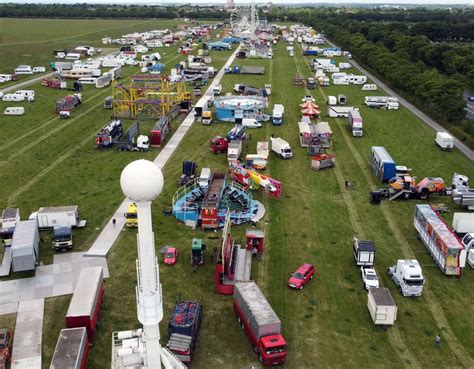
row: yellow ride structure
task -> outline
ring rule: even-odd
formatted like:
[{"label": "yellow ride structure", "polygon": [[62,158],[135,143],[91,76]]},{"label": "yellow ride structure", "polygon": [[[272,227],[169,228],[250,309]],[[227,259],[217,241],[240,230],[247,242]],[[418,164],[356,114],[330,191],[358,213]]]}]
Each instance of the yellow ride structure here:
[{"label": "yellow ride structure", "polygon": [[113,84],[113,100],[114,116],[118,118],[128,118],[132,119],[141,118],[157,118],[165,116],[175,117],[181,109],[190,110],[192,97],[186,90],[184,81],[175,82],[171,82],[168,76],[164,75],[136,75],[130,77],[130,85],[119,83]]}]

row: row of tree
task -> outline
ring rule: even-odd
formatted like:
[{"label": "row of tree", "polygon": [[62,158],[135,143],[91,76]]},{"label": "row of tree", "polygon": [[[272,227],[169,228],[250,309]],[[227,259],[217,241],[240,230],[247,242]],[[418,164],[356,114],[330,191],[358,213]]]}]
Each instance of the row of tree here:
[{"label": "row of tree", "polygon": [[474,82],[474,55],[472,46],[464,45],[435,44],[426,37],[417,35],[413,36],[405,34],[403,30],[406,25],[400,27],[400,23],[370,23],[363,21],[356,21],[353,13],[337,12],[321,9],[296,12],[288,14],[288,19],[310,25],[319,30],[324,30],[325,34],[338,45],[351,52],[355,59],[381,76],[393,87],[410,96],[433,112],[443,117],[452,124],[462,127],[469,136],[474,133],[474,125],[470,122],[464,120],[466,103],[463,97],[463,92],[467,86],[472,86]]}]

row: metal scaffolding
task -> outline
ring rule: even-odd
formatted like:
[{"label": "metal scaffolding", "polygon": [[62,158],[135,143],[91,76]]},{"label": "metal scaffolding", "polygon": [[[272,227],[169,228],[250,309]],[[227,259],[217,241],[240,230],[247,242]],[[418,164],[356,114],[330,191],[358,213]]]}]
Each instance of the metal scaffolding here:
[{"label": "metal scaffolding", "polygon": [[120,118],[128,118],[132,119],[141,118],[149,118],[153,119],[165,116],[175,116],[180,110],[183,104],[190,105],[192,97],[186,90],[184,81],[176,82],[171,82],[168,76],[164,75],[136,75],[130,77],[130,84],[128,85],[117,83],[113,86],[114,108],[114,116]]}]

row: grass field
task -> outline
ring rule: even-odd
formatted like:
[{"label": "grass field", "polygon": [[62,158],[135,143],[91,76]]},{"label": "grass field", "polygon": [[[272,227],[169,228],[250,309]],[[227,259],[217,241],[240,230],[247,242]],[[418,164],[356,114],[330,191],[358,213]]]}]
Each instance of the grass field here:
[{"label": "grass field", "polygon": [[[18,65],[23,64],[34,66],[45,66],[49,72],[49,62],[54,61],[53,49],[70,48],[82,45],[89,45],[101,48],[111,47],[108,45],[102,45],[101,38],[106,36],[113,37],[118,37],[126,33],[139,32],[156,29],[172,28],[178,24],[172,20],[85,20],[63,19],[24,19],[0,18],[0,53],[4,57],[0,59],[0,74],[11,74]],[[0,90],[15,83],[9,82],[0,84]],[[21,75],[20,80],[32,79],[32,75]]]},{"label": "grass field", "polygon": [[[297,69],[309,77],[307,61],[297,49],[294,57],[289,57],[282,42],[275,47],[273,60],[237,60],[234,64],[265,65],[265,76],[226,75],[222,81],[224,92],[231,92],[234,83],[245,83],[260,87],[265,83],[273,83],[269,111],[275,102],[285,104],[284,124],[279,128],[266,123],[263,128],[251,131],[252,139],[246,142],[245,153],[254,153],[257,141],[268,140],[271,134],[285,138],[293,146],[294,157],[286,162],[272,155],[266,173],[283,182],[283,195],[280,199],[268,198],[259,191],[253,196],[265,205],[267,213],[260,225],[268,232],[263,260],[254,262],[252,275],[267,297],[282,321],[283,334],[289,344],[287,368],[363,367],[388,368],[474,367],[474,349],[470,343],[474,338],[474,324],[467,318],[474,295],[472,270],[467,269],[460,280],[443,276],[418,240],[412,224],[415,201],[385,203],[375,208],[368,203],[369,191],[381,185],[369,171],[370,146],[384,145],[397,162],[411,167],[415,176],[440,176],[449,182],[454,171],[474,177],[474,165],[457,151],[447,153],[439,151],[434,144],[434,133],[404,108],[397,111],[369,110],[362,106],[365,93],[356,86],[336,86],[310,91],[326,113],[326,95],[346,94],[349,105],[359,106],[364,120],[364,138],[353,139],[344,119],[321,118],[330,122],[334,135],[333,151],[337,156],[337,167],[316,173],[310,170],[310,157],[300,148],[298,134],[299,104],[306,91],[292,82]],[[63,94],[37,86],[37,102],[27,107],[29,114],[19,119],[10,118],[1,124],[7,138],[0,143],[1,166],[4,175],[0,204],[19,205],[23,216],[43,205],[78,204],[88,223],[86,229],[76,232],[76,250],[86,250],[123,198],[119,185],[120,172],[127,163],[139,157],[154,158],[156,151],[141,154],[94,150],[93,135],[108,119],[110,112],[102,109],[102,100],[110,91],[90,89],[84,92],[86,102],[65,122],[54,117],[54,100]],[[209,166],[215,171],[226,171],[226,155],[213,155],[208,148],[209,139],[230,129],[230,123],[214,123],[210,126],[194,125],[164,170],[165,188],[152,207],[156,249],[172,244],[180,250],[180,260],[175,267],[160,266],[165,311],[161,335],[166,339],[168,317],[176,299],[202,299],[205,305],[203,322],[192,368],[246,368],[259,363],[232,313],[232,298],[214,293],[214,266],[210,259],[211,251],[219,242],[220,233],[193,230],[163,214],[176,190],[183,160],[196,160],[200,168]],[[125,228],[119,240],[109,254],[108,261],[111,276],[105,283],[105,297],[97,339],[90,351],[88,367],[100,369],[110,367],[111,331],[138,328],[135,309],[135,285],[136,231]],[[398,307],[398,318],[395,326],[386,332],[373,326],[366,306],[367,299],[358,270],[352,262],[351,241],[354,235],[375,241],[377,246],[377,270],[383,286],[390,288]],[[417,258],[421,263],[427,282],[422,298],[402,298],[386,274],[387,267],[403,257]],[[43,367],[48,366],[71,297],[47,299],[43,340]],[[285,286],[288,276],[302,261],[316,264],[317,277],[304,291],[292,291]],[[204,266],[194,271],[190,264],[191,237],[202,237],[208,249]],[[44,263],[51,263],[53,253],[48,240],[40,247]],[[222,65],[230,52],[212,52],[216,67]],[[181,59],[169,48],[164,61],[171,67]],[[14,326],[15,315],[0,316],[0,325]],[[459,211],[448,198],[433,198],[432,203],[444,202],[453,211]],[[232,228],[235,238],[242,240],[246,226]],[[442,336],[442,347],[435,350],[433,342],[436,333]],[[353,189],[345,190],[345,179],[356,183]]]}]

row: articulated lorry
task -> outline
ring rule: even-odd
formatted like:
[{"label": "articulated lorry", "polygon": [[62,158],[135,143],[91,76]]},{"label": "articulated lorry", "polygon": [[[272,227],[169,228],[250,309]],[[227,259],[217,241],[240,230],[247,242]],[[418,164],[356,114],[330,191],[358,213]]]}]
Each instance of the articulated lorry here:
[{"label": "articulated lorry", "polygon": [[287,351],[286,341],[281,334],[281,322],[261,291],[253,280],[248,282],[237,282],[234,287],[233,308],[241,327],[245,332],[259,359],[264,366],[282,365],[286,361]]},{"label": "articulated lorry", "polygon": [[362,137],[363,135],[363,123],[362,118],[358,109],[350,109],[348,113],[348,126],[352,134],[352,136],[357,137]]},{"label": "articulated lorry", "polygon": [[421,296],[423,291],[424,279],[421,268],[417,260],[402,259],[397,261],[397,264],[388,268],[388,274],[394,282],[398,289],[400,293],[404,296]]},{"label": "articulated lorry", "polygon": [[176,304],[172,314],[168,325],[169,329],[169,338],[167,344],[167,348],[182,362],[186,364],[190,363],[192,360],[197,342],[198,334],[202,318],[203,307],[200,302],[190,301],[181,301]]}]

